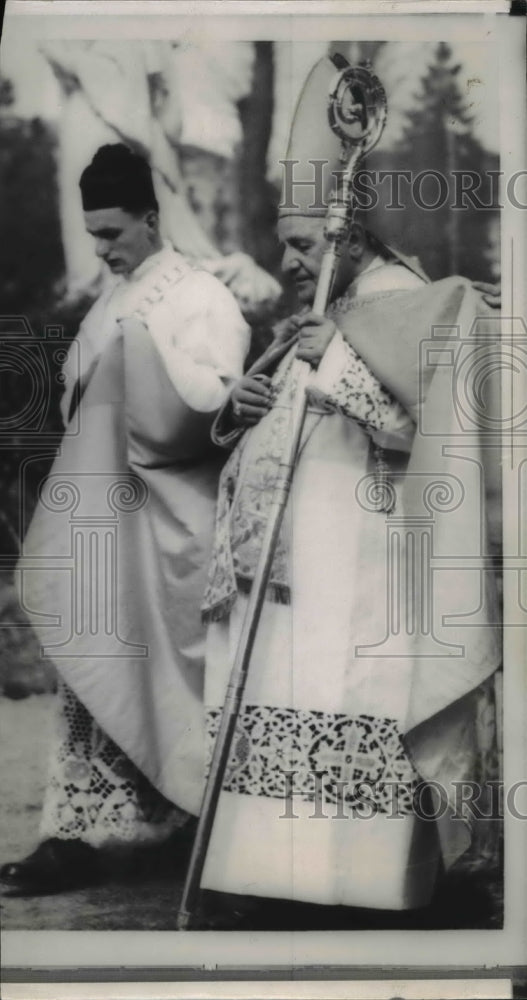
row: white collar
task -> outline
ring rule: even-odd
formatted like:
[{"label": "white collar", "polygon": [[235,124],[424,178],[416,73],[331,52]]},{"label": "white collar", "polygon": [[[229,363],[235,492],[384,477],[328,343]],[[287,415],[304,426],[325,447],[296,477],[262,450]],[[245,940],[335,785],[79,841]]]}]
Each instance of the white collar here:
[{"label": "white collar", "polygon": [[362,278],[387,265],[394,263],[393,261],[389,261],[377,254],[373,259],[360,273],[355,279],[353,283],[356,286],[360,285]]},{"label": "white collar", "polygon": [[146,257],[130,274],[121,276],[123,282],[129,284],[141,279],[160,263],[166,257],[174,256],[175,252],[171,244],[164,239],[162,248],[154,253]]}]

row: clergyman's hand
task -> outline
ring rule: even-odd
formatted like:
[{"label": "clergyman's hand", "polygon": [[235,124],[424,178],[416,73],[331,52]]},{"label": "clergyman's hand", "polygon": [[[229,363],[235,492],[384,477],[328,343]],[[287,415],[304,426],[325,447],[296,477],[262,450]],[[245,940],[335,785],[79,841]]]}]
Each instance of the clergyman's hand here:
[{"label": "clergyman's hand", "polygon": [[236,383],[231,392],[231,402],[235,420],[238,426],[243,427],[255,426],[266,414],[272,405],[272,396],[270,388],[270,378],[266,375],[260,374],[256,376],[244,376]]},{"label": "clergyman's hand", "polygon": [[308,362],[312,367],[317,368],[336,330],[335,322],[313,312],[291,318],[295,321],[298,332],[298,343],[295,355],[301,360]]}]

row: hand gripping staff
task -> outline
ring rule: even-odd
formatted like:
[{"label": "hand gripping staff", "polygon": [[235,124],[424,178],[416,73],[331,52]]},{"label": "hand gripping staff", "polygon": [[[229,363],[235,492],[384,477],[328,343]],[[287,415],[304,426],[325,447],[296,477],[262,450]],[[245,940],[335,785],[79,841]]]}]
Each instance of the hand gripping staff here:
[{"label": "hand gripping staff", "polygon": [[[283,515],[287,503],[307,408],[306,386],[312,370],[307,363],[296,360],[297,387],[291,413],[289,437],[277,471],[266,530],[231,673],[196,832],[177,920],[178,930],[189,929],[196,902],[217,806],[230,753],[234,734]],[[339,138],[341,146],[340,157],[343,166],[338,172],[336,193],[331,198],[326,216],[325,233],[327,244],[323,257],[313,307],[314,313],[325,314],[343,245],[353,217],[353,180],[360,158],[376,144],[382,133],[386,118],[386,100],[384,89],[368,65],[350,66],[340,56],[333,61],[340,68],[331,80],[327,97],[327,114],[332,132]],[[357,115],[358,104],[362,111]]]}]

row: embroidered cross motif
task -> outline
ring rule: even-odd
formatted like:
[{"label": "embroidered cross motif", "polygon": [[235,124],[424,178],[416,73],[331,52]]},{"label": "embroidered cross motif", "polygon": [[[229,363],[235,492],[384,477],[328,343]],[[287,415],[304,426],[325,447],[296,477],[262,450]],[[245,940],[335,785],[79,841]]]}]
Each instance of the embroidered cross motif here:
[{"label": "embroidered cross motif", "polygon": [[332,748],[324,747],[313,755],[317,768],[323,771],[333,770],[339,780],[353,781],[367,776],[375,777],[379,769],[379,760],[360,745],[364,743],[363,733],[357,725],[350,721],[346,727],[346,734],[342,745],[342,739]]},{"label": "embroidered cross motif", "polygon": [[[393,812],[393,786],[397,785],[397,810],[399,815],[410,814],[413,808],[413,794],[419,779],[404,749],[396,720],[363,715],[352,717],[341,714],[281,707],[245,705],[238,719],[235,739],[224,782],[224,790],[240,794],[283,799],[286,793],[311,802],[318,793],[314,775],[322,773],[323,794],[326,802],[344,802],[353,808],[361,802],[360,784],[367,783],[371,788],[370,804],[377,812]],[[209,709],[207,713],[207,727],[209,767],[221,714],[221,709]]]}]

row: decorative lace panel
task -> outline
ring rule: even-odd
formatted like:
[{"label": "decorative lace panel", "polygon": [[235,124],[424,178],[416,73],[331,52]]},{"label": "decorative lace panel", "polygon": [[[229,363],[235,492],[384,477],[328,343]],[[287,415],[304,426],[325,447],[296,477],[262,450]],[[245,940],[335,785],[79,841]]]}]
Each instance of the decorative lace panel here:
[{"label": "decorative lace panel", "polygon": [[[230,542],[235,573],[239,583],[252,581],[256,570],[273,498],[277,472],[284,452],[291,412],[282,406],[275,406],[266,417],[265,434],[259,448],[248,465],[231,512],[230,523]],[[286,591],[288,585],[288,546],[282,531],[276,547],[270,578],[270,585],[278,590],[281,586]]]},{"label": "decorative lace panel", "polygon": [[59,685],[55,739],[52,749],[50,772],[44,800],[40,832],[42,837],[78,838],[96,847],[109,842],[145,843],[164,839],[180,824],[182,812],[161,795],[115,743],[101,729],[70,688],[61,681]]},{"label": "decorative lace panel", "polygon": [[[281,361],[273,377],[271,389],[274,405],[259,428],[260,436],[257,450],[248,462],[243,481],[239,483],[242,457],[246,448],[251,446],[251,433],[244,434],[223,469],[220,477],[216,515],[215,538],[202,610],[203,618],[206,622],[218,620],[228,615],[236,599],[238,588],[248,593],[257,566],[273,495],[273,489],[279,464],[283,455],[289,423],[289,410],[294,393],[294,386],[291,371],[293,354],[289,353]],[[268,590],[269,599],[283,603],[289,602],[289,588],[287,574],[288,548],[282,532],[277,543]]]},{"label": "decorative lace panel", "polygon": [[390,289],[358,295],[356,293],[356,283],[352,282],[340,297],[335,299],[329,306],[326,313],[327,316],[334,319],[338,316],[350,311],[359,310],[368,306],[372,303],[398,296],[402,296],[416,289]]},{"label": "decorative lace panel", "polygon": [[202,607],[202,617],[205,622],[219,620],[229,613],[236,599],[237,591],[230,539],[230,511],[238,478],[243,449],[248,439],[245,434],[228,459],[220,475],[216,512],[214,543],[208,570],[208,577]]},{"label": "decorative lace panel", "polygon": [[[329,393],[324,394],[323,401],[326,407],[346,417],[352,418],[365,430],[385,430],[406,419],[405,410],[392,394],[384,387],[349,343],[342,344],[346,355],[346,366],[340,374],[338,382]],[[317,401],[317,389],[309,389],[310,397]]]},{"label": "decorative lace panel", "polygon": [[[344,714],[263,706],[246,705],[238,720],[231,754],[223,786],[226,792],[282,799],[292,796],[311,802],[321,796],[324,803],[349,807],[356,813],[389,813],[394,816],[413,813],[413,795],[420,780],[404,749],[397,724],[394,720],[363,715],[352,718]],[[220,709],[210,709],[207,714],[208,768],[210,764],[221,715]]]}]

